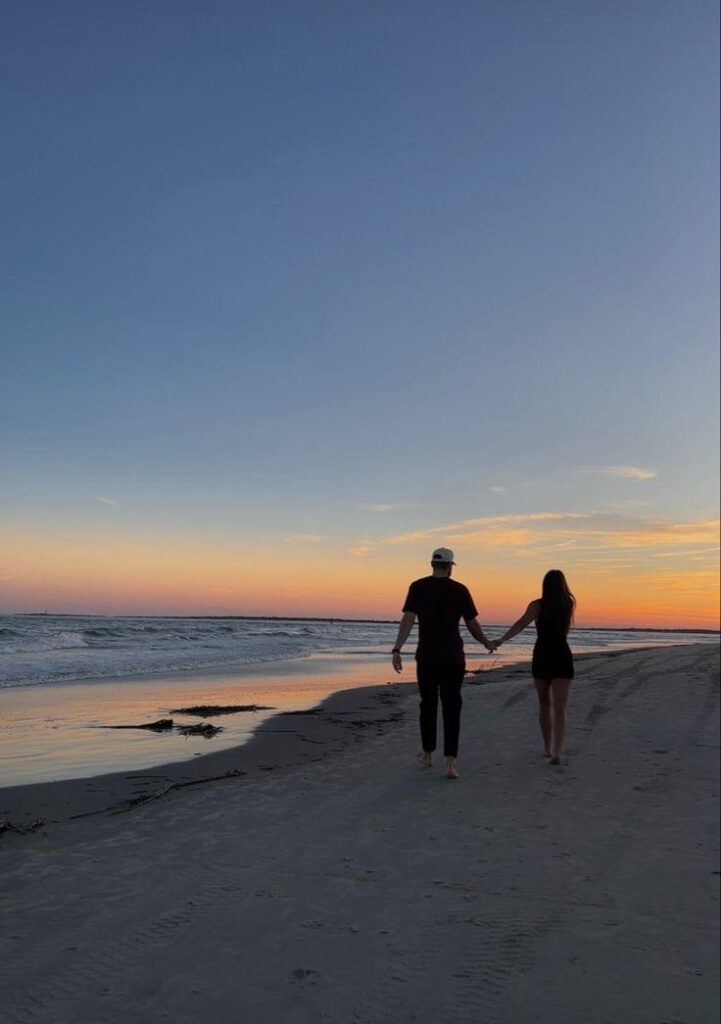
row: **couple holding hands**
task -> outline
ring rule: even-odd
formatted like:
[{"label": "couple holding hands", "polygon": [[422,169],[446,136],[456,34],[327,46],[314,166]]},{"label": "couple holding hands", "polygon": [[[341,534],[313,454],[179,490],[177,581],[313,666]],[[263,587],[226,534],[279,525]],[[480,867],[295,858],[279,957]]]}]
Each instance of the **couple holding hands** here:
[{"label": "couple holding hands", "polygon": [[421,759],[425,766],[432,767],[432,755],[436,748],[436,728],[439,695],[442,707],[447,779],[458,779],[457,756],[462,701],[461,689],[466,669],[463,642],[458,628],[462,618],[471,634],[491,653],[535,621],[537,638],[533,653],[532,672],[539,700],[539,717],[545,755],[553,765],[559,765],[565,733],[568,694],[574,674],[573,658],[567,640],[575,609],[575,601],[561,570],[551,570],[544,576],[541,597],[531,601],[523,615],[499,638],[490,641],[484,633],[469,589],[451,578],[455,560],[451,549],[438,548],[431,555],[432,574],[410,584],[392,656],[394,669],[399,674],[402,670],[401,650],[417,618],[419,630],[416,658],[420,703]]}]

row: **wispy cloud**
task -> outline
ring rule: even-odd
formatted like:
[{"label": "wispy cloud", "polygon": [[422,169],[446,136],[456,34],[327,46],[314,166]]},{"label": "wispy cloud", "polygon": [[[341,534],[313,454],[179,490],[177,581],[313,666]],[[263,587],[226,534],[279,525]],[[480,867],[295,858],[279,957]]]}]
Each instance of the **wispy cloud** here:
[{"label": "wispy cloud", "polygon": [[366,554],[378,548],[427,542],[436,544],[441,537],[450,544],[462,546],[468,550],[505,550],[516,556],[545,553],[555,550],[567,550],[569,554],[606,558],[614,552],[649,554],[659,550],[672,551],[715,552],[719,543],[719,522],[715,520],[701,520],[689,522],[673,522],[654,517],[603,511],[585,513],[564,512],[552,513],[530,513],[480,517],[426,528],[371,541],[360,540],[353,553]]},{"label": "wispy cloud", "polygon": [[603,507],[605,511],[628,513],[633,510],[649,510],[655,508],[656,504],[653,502],[640,499],[631,498],[627,498],[621,501],[613,501],[605,502]]},{"label": "wispy cloud", "polygon": [[97,501],[102,504],[111,507],[118,507],[119,504],[117,500],[106,496],[99,495],[95,497]]},{"label": "wispy cloud", "polygon": [[283,539],[289,543],[295,543],[316,544],[321,542],[324,538],[320,535],[300,533],[287,536]]},{"label": "wispy cloud", "polygon": [[408,507],[406,503],[394,503],[372,502],[355,502],[351,505],[357,509],[368,512],[375,513],[383,513],[404,507]]},{"label": "wispy cloud", "polygon": [[451,540],[462,540],[487,535],[489,531],[500,528],[515,530],[523,529],[529,524],[588,519],[591,514],[581,513],[522,513],[480,517],[409,532],[389,537],[385,542],[389,544],[408,544],[420,541],[433,539],[441,535]]},{"label": "wispy cloud", "polygon": [[357,556],[361,556],[366,554],[373,550],[378,545],[373,542],[359,542],[349,550],[350,553]]},{"label": "wispy cloud", "polygon": [[625,479],[639,480],[654,479],[657,475],[657,471],[626,465],[612,466],[588,467],[581,470],[581,472],[588,474],[613,477]]},{"label": "wispy cloud", "polygon": [[685,549],[680,550],[673,550],[655,551],[651,553],[651,557],[656,558],[693,558],[706,557],[709,551],[708,547]]},{"label": "wispy cloud", "polygon": [[488,546],[517,545],[527,542],[531,535],[527,525],[533,523],[587,518],[587,514],[575,513],[527,513],[480,517],[421,529],[380,539],[359,541],[351,551],[356,554],[365,554],[375,549],[391,545],[410,545],[424,541],[433,542],[442,537],[450,542],[476,542],[473,546]]},{"label": "wispy cloud", "polygon": [[488,488],[489,492],[493,494],[500,495],[506,493],[506,487],[498,485],[493,485]]}]

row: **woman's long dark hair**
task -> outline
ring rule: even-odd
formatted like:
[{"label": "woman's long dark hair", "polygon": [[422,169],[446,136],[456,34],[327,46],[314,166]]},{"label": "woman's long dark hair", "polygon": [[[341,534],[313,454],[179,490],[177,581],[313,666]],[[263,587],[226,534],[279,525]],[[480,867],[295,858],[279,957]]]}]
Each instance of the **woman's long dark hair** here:
[{"label": "woman's long dark hair", "polygon": [[561,570],[553,569],[546,573],[543,579],[540,616],[548,626],[567,635],[574,618],[576,601]]}]

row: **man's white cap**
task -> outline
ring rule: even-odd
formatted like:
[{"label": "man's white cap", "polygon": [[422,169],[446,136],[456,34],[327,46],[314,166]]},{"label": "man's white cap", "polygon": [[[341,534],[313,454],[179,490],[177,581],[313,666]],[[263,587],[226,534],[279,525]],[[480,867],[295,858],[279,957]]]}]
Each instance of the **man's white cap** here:
[{"label": "man's white cap", "polygon": [[431,563],[446,563],[454,565],[456,564],[454,560],[454,555],[453,551],[447,548],[439,548],[434,550],[431,559]]}]

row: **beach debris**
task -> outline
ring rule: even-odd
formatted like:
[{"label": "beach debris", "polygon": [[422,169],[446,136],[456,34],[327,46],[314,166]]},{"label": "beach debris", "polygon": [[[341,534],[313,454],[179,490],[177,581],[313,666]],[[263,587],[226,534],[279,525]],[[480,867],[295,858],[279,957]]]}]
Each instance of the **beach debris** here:
[{"label": "beach debris", "polygon": [[112,729],[142,729],[162,733],[175,731],[184,736],[190,736],[199,735],[205,738],[210,738],[223,731],[221,727],[202,722],[189,725],[180,725],[175,723],[173,719],[162,719],[152,723],[109,725],[98,726],[99,728]]},{"label": "beach debris", "polygon": [[124,801],[118,806],[113,806],[97,810],[89,811],[71,816],[69,820],[73,820],[103,814],[115,815],[129,811],[136,807],[159,799],[174,791],[193,786],[206,784],[227,779],[244,776],[247,772],[238,768],[233,768],[220,775],[204,777],[171,783],[147,795],[140,795]]},{"label": "beach debris", "polygon": [[187,737],[189,736],[200,735],[207,739],[222,731],[222,727],[212,725],[209,723],[194,723],[196,724],[185,726],[178,726],[178,731],[183,735]]},{"label": "beach debris", "polygon": [[28,834],[36,831],[46,823],[46,818],[39,818],[32,821],[26,825],[21,825],[13,821],[8,816],[0,818],[0,834],[7,832],[13,832],[17,834]]},{"label": "beach debris", "polygon": [[[487,660],[476,668],[467,670],[464,677],[464,681],[471,683],[483,683],[486,681],[482,677],[487,673],[494,670],[498,667],[498,659]],[[525,667],[522,671],[525,673]]]},{"label": "beach debris", "polygon": [[174,714],[196,715],[203,718],[221,715],[245,712],[253,712],[269,710],[276,710],[270,706],[251,704],[248,705],[198,705],[175,709],[170,712]]},{"label": "beach debris", "polygon": [[158,732],[169,731],[174,728],[174,723],[172,719],[162,719],[149,723],[112,725],[100,726],[100,728],[115,729],[143,729]]},{"label": "beach debris", "polygon": [[474,685],[484,685],[487,681],[482,677],[482,673],[476,673],[475,671],[467,672],[464,678],[464,683]]},{"label": "beach debris", "polygon": [[321,977],[321,973],[313,969],[301,968],[297,968],[291,972],[291,978],[296,981],[314,980]]}]

